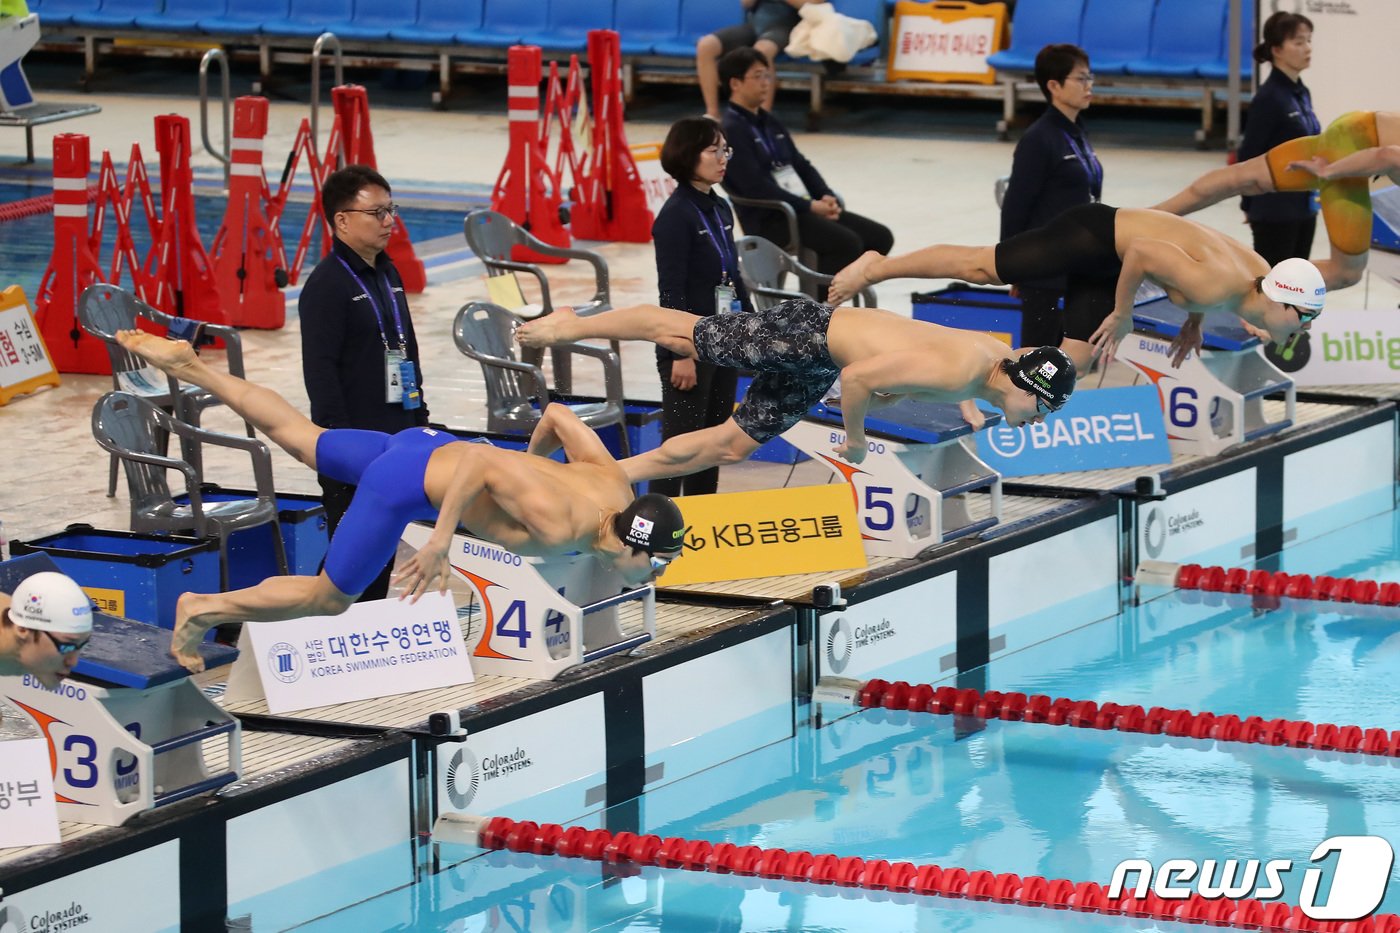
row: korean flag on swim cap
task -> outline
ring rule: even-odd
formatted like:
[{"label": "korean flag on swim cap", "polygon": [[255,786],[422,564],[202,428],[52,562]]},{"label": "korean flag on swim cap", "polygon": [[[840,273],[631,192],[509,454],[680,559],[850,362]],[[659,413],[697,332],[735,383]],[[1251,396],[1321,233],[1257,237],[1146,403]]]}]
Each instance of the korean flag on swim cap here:
[{"label": "korean flag on swim cap", "polygon": [[1003,365],[1005,372],[1015,385],[1034,394],[1045,402],[1052,410],[1058,410],[1067,402],[1075,387],[1077,375],[1074,363],[1066,353],[1057,347],[1046,346],[1038,348],[1022,355],[1018,360],[1007,360]]},{"label": "korean flag on swim cap", "polygon": [[11,621],[21,627],[43,630],[58,634],[79,635],[91,632],[93,616],[91,601],[74,581],[61,573],[46,571],[27,576],[14,590],[10,610]]},{"label": "korean flag on swim cap", "polygon": [[664,495],[649,493],[637,498],[614,519],[614,529],[619,538],[627,545],[645,551],[650,554],[679,552],[684,547],[684,537],[687,530],[682,514],[674,501]]},{"label": "korean flag on swim cap", "polygon": [[1260,289],[1267,297],[1277,302],[1319,312],[1323,309],[1327,290],[1322,275],[1315,265],[1305,259],[1295,257],[1286,259],[1274,266],[1264,278]]}]

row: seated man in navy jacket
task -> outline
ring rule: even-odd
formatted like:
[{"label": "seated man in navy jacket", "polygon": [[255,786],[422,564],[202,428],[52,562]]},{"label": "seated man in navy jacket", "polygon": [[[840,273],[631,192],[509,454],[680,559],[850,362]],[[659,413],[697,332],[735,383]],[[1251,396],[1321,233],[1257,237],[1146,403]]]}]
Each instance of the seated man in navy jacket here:
[{"label": "seated man in navy jacket", "polygon": [[[892,232],[882,224],[843,209],[815,167],[798,151],[785,126],[762,106],[774,75],[768,59],[754,48],[744,47],[726,53],[719,61],[720,85],[730,96],[722,121],[725,136],[733,151],[723,185],[732,196],[785,201],[795,209],[802,244],[817,253],[817,271],[832,275],[867,251],[888,254],[893,244]],[[789,236],[783,212],[776,210],[735,205],[744,232],[786,245]]]}]

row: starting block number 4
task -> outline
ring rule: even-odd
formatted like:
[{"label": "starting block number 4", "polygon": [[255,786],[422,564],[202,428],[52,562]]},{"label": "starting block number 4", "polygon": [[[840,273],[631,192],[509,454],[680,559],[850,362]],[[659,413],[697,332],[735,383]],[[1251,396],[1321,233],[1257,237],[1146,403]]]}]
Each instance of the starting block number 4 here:
[{"label": "starting block number 4", "polygon": [[[588,555],[546,559],[523,556],[491,543],[462,534],[455,535],[449,554],[454,576],[470,585],[481,605],[481,620],[472,651],[473,672],[550,680],[575,665],[633,648],[651,639],[655,633],[655,598],[652,586],[624,592],[619,576]],[[637,600],[643,604],[644,631],[624,638],[618,617],[619,605]],[[416,523],[406,527],[402,538],[413,547],[421,547],[428,539],[432,529]]]}]

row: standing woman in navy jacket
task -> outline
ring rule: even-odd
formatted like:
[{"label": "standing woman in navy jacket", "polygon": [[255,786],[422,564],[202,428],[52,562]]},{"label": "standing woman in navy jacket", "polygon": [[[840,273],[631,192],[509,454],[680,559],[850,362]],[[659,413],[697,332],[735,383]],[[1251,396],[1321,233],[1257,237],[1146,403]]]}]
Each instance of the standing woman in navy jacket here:
[{"label": "standing woman in navy jacket", "polygon": [[[1262,40],[1253,52],[1256,62],[1272,64],[1272,71],[1256,92],[1248,111],[1244,136],[1238,150],[1239,162],[1264,154],[1276,146],[1297,137],[1315,135],[1322,129],[1313,110],[1309,92],[1299,76],[1310,64],[1313,23],[1301,14],[1279,11],[1270,16],[1262,27]],[[1273,265],[1287,258],[1308,258],[1314,237],[1318,207],[1315,193],[1311,191],[1281,192],[1243,197],[1240,201],[1252,229],[1254,250]]]},{"label": "standing woman in navy jacket", "polygon": [[[753,310],[739,273],[731,207],[712,190],[723,179],[730,152],[719,124],[705,117],[680,119],[671,127],[660,151],[662,168],[677,181],[677,187],[658,213],[652,229],[658,277],[659,305],[699,315]],[[663,395],[663,438],[667,438],[724,423],[733,413],[738,372],[685,358],[658,347],[656,351]],[[718,481],[718,467],[680,478],[652,481],[649,490],[671,496],[715,493]]]}]

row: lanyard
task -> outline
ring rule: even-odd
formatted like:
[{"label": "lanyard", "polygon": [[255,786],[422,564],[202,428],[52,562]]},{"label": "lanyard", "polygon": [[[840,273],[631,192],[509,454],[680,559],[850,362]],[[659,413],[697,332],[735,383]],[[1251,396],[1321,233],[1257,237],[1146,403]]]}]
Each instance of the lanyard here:
[{"label": "lanyard", "polygon": [[[337,259],[371,303],[385,348],[389,349],[389,342],[385,331],[383,314],[373,293],[364,283],[348,263],[341,257],[337,255]],[[397,301],[393,297],[392,286],[389,293],[390,305],[399,342],[399,349],[406,353],[407,349],[406,339]]]},{"label": "lanyard", "polygon": [[1310,98],[1310,94],[1306,88],[1302,87],[1301,82],[1294,95],[1297,104],[1299,108],[1299,113],[1308,135],[1318,135],[1321,131],[1320,122],[1313,111]]},{"label": "lanyard", "polygon": [[1092,189],[1097,188],[1101,191],[1103,175],[1103,169],[1087,140],[1084,140],[1084,148],[1082,152],[1071,133],[1062,131],[1066,141],[1089,178]]},{"label": "lanyard", "polygon": [[724,232],[724,226],[716,207],[713,212],[718,231],[711,228],[704,211],[700,209],[698,205],[692,204],[711,239],[713,245],[719,257],[722,270],[722,285],[728,285],[731,281],[729,266],[730,254],[727,246],[721,242]]},{"label": "lanyard", "polygon": [[[759,123],[749,120],[749,125],[751,129],[755,143],[761,148],[771,164],[786,164],[778,162],[776,148],[776,142],[769,137],[766,129],[761,128]],[[748,120],[747,114],[740,113],[744,118]],[[735,109],[732,103],[730,109]]]}]

